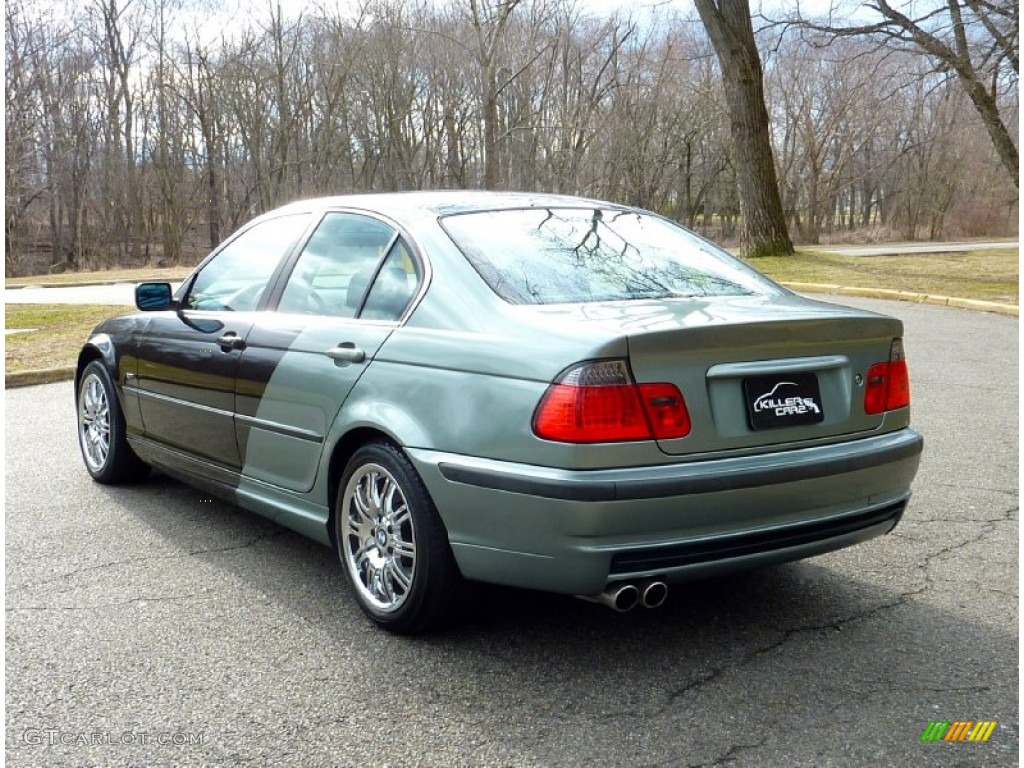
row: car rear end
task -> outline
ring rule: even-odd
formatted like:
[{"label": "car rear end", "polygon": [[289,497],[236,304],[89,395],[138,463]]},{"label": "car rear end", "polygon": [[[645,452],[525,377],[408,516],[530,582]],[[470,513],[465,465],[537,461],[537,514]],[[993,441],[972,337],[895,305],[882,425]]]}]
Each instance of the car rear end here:
[{"label": "car rear end", "polygon": [[[538,464],[421,450],[410,451],[452,532],[453,548],[466,576],[482,580],[578,594],[599,593],[609,582],[660,579],[670,582],[807,557],[857,543],[889,532],[901,518],[919,462],[922,440],[909,426],[909,392],[898,322],[874,316],[837,317],[828,309],[821,317],[771,321],[762,327],[719,323],[714,333],[705,327],[704,344],[665,332],[629,335],[627,357],[579,362],[555,378],[538,400],[531,418]],[[624,446],[631,447],[639,464],[622,467]],[[580,458],[580,468],[562,460],[570,446]],[[789,341],[773,348],[762,339],[781,335]],[[544,446],[562,450],[544,461]]]},{"label": "car rear end", "polygon": [[[523,334],[561,339],[603,331],[608,341],[592,355],[584,349],[532,390],[517,384],[518,408],[502,407],[530,423],[529,449],[501,454],[414,447],[407,449],[442,513],[459,566],[469,579],[593,596],[612,585],[668,583],[813,556],[885,534],[900,521],[920,459],[922,440],[909,426],[910,389],[899,320],[797,297],[698,242],[700,269],[668,267],[641,227],[608,223],[636,212],[548,210],[531,211],[524,243],[497,236],[508,252],[530,254],[527,242],[546,232],[535,248],[549,266],[547,273],[529,269],[529,254],[511,266],[490,255],[471,227],[451,223],[452,236],[487,283],[511,306],[501,310],[501,323]],[[636,286],[633,296],[606,295],[616,285]],[[608,256],[622,256],[609,274]],[[551,218],[559,220],[560,232],[549,232]]]}]

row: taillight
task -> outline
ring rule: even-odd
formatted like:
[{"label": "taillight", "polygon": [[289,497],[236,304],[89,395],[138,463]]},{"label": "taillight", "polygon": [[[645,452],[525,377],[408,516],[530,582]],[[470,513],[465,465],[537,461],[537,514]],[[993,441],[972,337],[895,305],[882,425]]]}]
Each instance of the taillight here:
[{"label": "taillight", "polygon": [[909,406],[910,400],[909,374],[904,354],[902,339],[893,339],[888,362],[874,364],[868,370],[865,390],[864,409],[867,414],[876,414]]},{"label": "taillight", "polygon": [[538,437],[554,441],[580,443],[613,442],[680,438],[690,433],[691,425],[684,399],[678,388],[670,383],[636,384],[624,359],[583,363],[568,369],[547,389],[536,410],[533,421],[533,430]]}]

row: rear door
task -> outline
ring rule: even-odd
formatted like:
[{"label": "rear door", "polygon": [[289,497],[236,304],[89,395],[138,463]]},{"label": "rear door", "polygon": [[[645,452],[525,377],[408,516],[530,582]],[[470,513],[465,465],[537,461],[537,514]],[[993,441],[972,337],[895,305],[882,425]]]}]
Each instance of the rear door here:
[{"label": "rear door", "polygon": [[199,271],[186,287],[179,310],[151,314],[140,349],[137,372],[140,409],[146,435],[167,445],[233,470],[242,466],[234,428],[235,380],[239,360],[257,315],[256,310],[276,270],[312,220],[310,214],[296,214],[257,222],[224,245]]},{"label": "rear door", "polygon": [[396,229],[387,222],[359,213],[334,211],[326,214],[273,295],[278,311],[253,328],[241,357],[236,390],[236,427],[244,475],[294,491],[307,491],[313,486],[326,435],[349,392],[403,316],[421,282],[422,270]]}]

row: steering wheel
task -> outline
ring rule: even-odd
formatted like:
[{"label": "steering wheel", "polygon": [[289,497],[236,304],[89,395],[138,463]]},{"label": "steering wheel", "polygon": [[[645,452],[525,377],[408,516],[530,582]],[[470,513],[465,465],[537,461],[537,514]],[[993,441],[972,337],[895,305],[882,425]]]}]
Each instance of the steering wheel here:
[{"label": "steering wheel", "polygon": [[278,305],[278,311],[291,313],[306,314],[331,314],[327,302],[318,294],[309,281],[303,278],[293,275],[289,281]]},{"label": "steering wheel", "polygon": [[224,298],[222,301],[224,309],[232,311],[252,311],[258,304],[266,287],[264,283],[254,283],[244,287]]},{"label": "steering wheel", "polygon": [[314,306],[315,310],[315,314],[329,314],[327,303],[310,285],[306,294],[306,300]]}]

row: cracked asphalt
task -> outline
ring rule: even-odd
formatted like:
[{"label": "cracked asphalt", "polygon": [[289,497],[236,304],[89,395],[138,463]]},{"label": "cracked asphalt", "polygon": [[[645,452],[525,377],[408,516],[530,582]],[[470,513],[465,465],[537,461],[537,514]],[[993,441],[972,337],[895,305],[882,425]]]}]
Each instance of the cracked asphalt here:
[{"label": "cracked asphalt", "polygon": [[[371,628],[349,597],[342,572],[330,551],[262,519],[159,476],[137,487],[105,488],[89,481],[75,444],[71,384],[66,383],[6,391],[6,762],[12,766],[162,765],[275,766],[995,766],[1018,764],[1018,322],[1016,318],[928,306],[843,298],[843,302],[896,314],[906,322],[915,425],[926,437],[925,453],[909,509],[895,533],[854,548],[774,569],[674,588],[664,609],[620,615],[575,599],[502,589],[485,589],[483,602],[468,624],[447,633],[419,639],[392,637]],[[920,736],[931,720],[997,720],[998,725],[987,743],[921,743]]]}]

